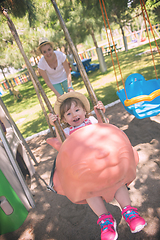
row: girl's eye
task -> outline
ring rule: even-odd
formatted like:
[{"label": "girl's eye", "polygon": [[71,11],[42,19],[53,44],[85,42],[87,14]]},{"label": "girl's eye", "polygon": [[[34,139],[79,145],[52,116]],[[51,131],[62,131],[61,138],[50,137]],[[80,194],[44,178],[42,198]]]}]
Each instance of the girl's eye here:
[{"label": "girl's eye", "polygon": [[67,117],[68,116],[72,113],[67,113]]},{"label": "girl's eye", "polygon": [[76,112],[80,111],[78,110],[80,109],[76,109]]}]

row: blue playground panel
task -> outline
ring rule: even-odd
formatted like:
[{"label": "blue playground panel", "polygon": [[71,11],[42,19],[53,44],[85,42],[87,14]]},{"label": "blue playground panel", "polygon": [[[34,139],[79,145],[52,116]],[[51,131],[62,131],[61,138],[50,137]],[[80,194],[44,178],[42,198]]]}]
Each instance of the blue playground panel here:
[{"label": "blue playground panel", "polygon": [[[133,74],[132,74],[126,79],[125,86],[126,91],[128,99],[142,95],[148,95],[155,91],[156,90],[160,89],[160,79],[153,79],[146,81],[144,77],[140,74],[139,73],[135,73]],[[128,106],[128,107],[123,104],[126,99],[124,88],[119,91],[117,91],[117,94],[122,103],[124,107],[128,112],[136,117],[136,118],[141,119],[153,116],[155,116],[160,113],[160,96],[156,97],[154,100],[150,101],[144,101]]]}]

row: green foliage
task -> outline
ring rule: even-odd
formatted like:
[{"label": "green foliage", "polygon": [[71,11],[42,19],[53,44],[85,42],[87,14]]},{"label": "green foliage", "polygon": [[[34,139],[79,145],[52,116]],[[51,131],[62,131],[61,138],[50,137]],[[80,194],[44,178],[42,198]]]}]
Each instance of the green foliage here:
[{"label": "green foliage", "polygon": [[[29,59],[37,56],[37,51],[36,51],[40,37],[45,37],[54,42],[55,49],[64,47],[66,53],[69,52],[69,47],[53,6],[50,0],[7,0],[1,2],[0,6],[9,9],[9,14],[12,13],[11,15],[26,54]],[[83,42],[86,47],[93,47],[96,41],[99,40],[99,35],[104,26],[100,7],[99,0],[57,0],[56,2],[61,14],[68,29],[75,46]],[[106,0],[105,4],[111,27],[113,29],[118,26],[122,27],[128,24],[132,27],[132,30],[138,30],[141,28],[142,16],[137,17],[140,13],[141,10],[139,4],[139,0],[128,1],[126,0],[118,1],[120,0]],[[24,62],[19,50],[15,43],[12,35],[9,30],[3,15],[0,15],[0,46],[1,54],[0,56],[1,64],[9,66],[14,66],[16,69],[21,68]],[[151,17],[152,22],[157,23],[156,13],[159,9],[159,5],[160,1],[153,0],[149,0],[145,3],[147,8],[151,9]],[[126,3],[138,4],[138,7],[133,9],[132,6]],[[93,44],[93,37],[95,38],[95,42]]]},{"label": "green foliage", "polygon": [[150,9],[154,15],[155,24],[158,23],[159,23],[160,19],[160,1],[158,0],[148,0],[146,4],[148,10],[149,9]]},{"label": "green foliage", "polygon": [[[15,122],[19,120],[24,120],[16,124],[24,137],[30,136],[43,130],[48,129],[48,126],[42,111],[32,83],[31,81],[30,81],[16,87],[19,90],[23,97],[20,102],[14,101],[14,97],[7,93],[1,97],[2,99]],[[127,52],[119,52],[118,55],[119,60],[123,78],[124,80],[131,74],[136,72],[142,74],[145,78],[147,80],[155,78],[154,68],[151,54],[141,54],[144,52],[150,50],[149,44],[145,44],[133,49],[131,49]],[[100,70],[87,74],[98,99],[102,101],[105,105],[114,101],[118,99],[116,94],[117,88],[114,73],[111,57],[107,56],[105,60],[107,65],[107,73],[101,73]],[[77,79],[73,77],[73,86],[75,90],[85,94],[89,98],[88,94],[83,82],[82,78]],[[47,86],[42,78],[39,78],[41,84],[50,101],[53,105],[56,100],[56,97],[53,93]],[[115,66],[120,87],[122,87],[122,83],[121,78],[116,60],[116,56],[117,55],[113,54]],[[159,54],[154,51],[155,62],[158,76],[160,76]],[[155,43],[152,41],[152,47],[155,48]],[[160,44],[160,39],[157,43]]]},{"label": "green foliage", "polygon": [[11,13],[16,17],[21,18],[25,16],[27,12],[29,14],[29,18],[35,16],[34,13],[34,6],[32,2],[34,1],[30,0],[5,0],[0,3],[1,9],[4,8],[4,9],[8,9],[9,13],[8,11],[9,15]]}]

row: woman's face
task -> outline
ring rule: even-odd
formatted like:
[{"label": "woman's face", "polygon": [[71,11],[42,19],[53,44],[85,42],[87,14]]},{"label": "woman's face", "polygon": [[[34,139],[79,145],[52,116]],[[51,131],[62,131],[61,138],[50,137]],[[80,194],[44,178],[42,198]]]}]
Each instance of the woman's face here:
[{"label": "woman's face", "polygon": [[49,44],[47,44],[41,47],[41,52],[45,58],[45,59],[49,59],[53,57],[53,49],[51,45]]}]

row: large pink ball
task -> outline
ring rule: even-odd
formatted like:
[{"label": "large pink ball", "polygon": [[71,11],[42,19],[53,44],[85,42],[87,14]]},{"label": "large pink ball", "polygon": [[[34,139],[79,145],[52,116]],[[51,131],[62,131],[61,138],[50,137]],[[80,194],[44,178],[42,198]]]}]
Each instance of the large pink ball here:
[{"label": "large pink ball", "polygon": [[131,145],[130,141],[123,131],[113,125],[104,123],[100,124],[94,124],[83,127],[76,131],[67,138],[60,148],[57,158],[56,165],[56,170],[54,174],[53,180],[57,193],[65,195],[74,203],[86,203],[85,199],[97,196],[102,196],[109,203],[114,197],[115,193],[120,187],[133,181],[136,176],[136,166],[138,162],[138,155]]}]

